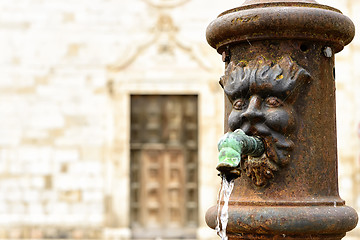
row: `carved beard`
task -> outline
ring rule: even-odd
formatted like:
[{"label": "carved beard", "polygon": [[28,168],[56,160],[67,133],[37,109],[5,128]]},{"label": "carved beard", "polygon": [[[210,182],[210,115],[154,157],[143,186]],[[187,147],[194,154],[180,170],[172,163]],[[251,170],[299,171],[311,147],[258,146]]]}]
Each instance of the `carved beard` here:
[{"label": "carved beard", "polygon": [[248,135],[254,135],[262,137],[266,147],[265,153],[261,157],[242,156],[242,170],[246,171],[247,176],[251,178],[255,185],[259,186],[263,186],[267,184],[269,180],[274,177],[274,172],[278,171],[280,167],[286,166],[290,161],[291,153],[294,146],[294,142],[280,133],[273,130],[267,126],[263,123],[260,123],[252,125],[248,122],[247,122],[242,125],[241,129]]}]

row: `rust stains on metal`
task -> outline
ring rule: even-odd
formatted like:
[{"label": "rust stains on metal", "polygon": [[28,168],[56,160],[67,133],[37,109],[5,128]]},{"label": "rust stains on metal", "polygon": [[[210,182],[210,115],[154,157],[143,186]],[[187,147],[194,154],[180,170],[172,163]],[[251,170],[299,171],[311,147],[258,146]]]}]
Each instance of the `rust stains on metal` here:
[{"label": "rust stains on metal", "polygon": [[209,25],[207,32],[207,39],[210,45],[218,50],[219,54],[223,51],[223,47],[227,45],[248,40],[252,41],[268,39],[303,39],[328,42],[334,48],[335,52],[341,51],[345,45],[352,41],[354,34],[354,25],[350,19],[345,16],[339,11],[333,8],[318,4],[311,1],[298,2],[292,1],[278,1],[274,2],[264,1],[255,1],[257,4],[251,4],[249,0],[247,5],[227,11],[223,13]]},{"label": "rust stains on metal", "polygon": [[[339,10],[319,4],[312,0],[248,0],[240,7],[223,13],[208,26],[207,38],[210,45],[223,55],[223,60],[226,64],[225,74],[220,81],[226,95],[225,108],[225,132],[241,129],[249,135],[259,136],[265,144],[265,153],[259,157],[242,156],[242,162],[229,203],[229,220],[227,231],[230,240],[237,239],[318,239],[338,240],[356,226],[358,218],[354,209],[345,205],[338,192],[335,106],[334,53],[341,51],[354,37],[354,26],[350,19],[343,15]],[[207,211],[206,220],[209,226],[214,228],[216,224],[216,207]]]},{"label": "rust stains on metal", "polygon": [[257,15],[247,15],[249,16],[245,16],[237,17],[230,21],[233,23],[242,22],[256,21],[259,17],[258,15]]}]

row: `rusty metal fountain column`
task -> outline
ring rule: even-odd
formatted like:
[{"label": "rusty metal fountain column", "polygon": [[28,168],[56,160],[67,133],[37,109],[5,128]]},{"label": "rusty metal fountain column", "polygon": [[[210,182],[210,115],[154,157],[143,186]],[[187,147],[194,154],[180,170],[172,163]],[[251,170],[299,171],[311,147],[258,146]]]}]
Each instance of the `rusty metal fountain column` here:
[{"label": "rusty metal fountain column", "polygon": [[[235,185],[229,201],[229,220],[226,233],[230,239],[342,239],[346,232],[354,228],[358,221],[356,212],[345,204],[338,194],[335,104],[335,79],[334,54],[340,51],[354,38],[354,26],[350,19],[343,15],[339,10],[319,4],[312,0],[247,0],[241,7],[224,12],[210,24],[207,30],[207,40],[223,57],[226,67],[225,74],[220,81],[226,95],[225,132],[234,132],[240,128],[246,135],[257,137],[264,143],[265,151],[262,155],[257,157],[241,154],[240,163],[230,171],[236,176]],[[206,221],[210,227],[215,228],[217,212],[216,205],[207,212]]]}]

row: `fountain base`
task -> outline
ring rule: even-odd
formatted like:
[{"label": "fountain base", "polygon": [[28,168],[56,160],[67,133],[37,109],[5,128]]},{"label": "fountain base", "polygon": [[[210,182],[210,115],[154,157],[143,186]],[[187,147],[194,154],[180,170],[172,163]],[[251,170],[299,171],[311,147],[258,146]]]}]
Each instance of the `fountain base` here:
[{"label": "fountain base", "polygon": [[338,235],[309,235],[301,236],[291,235],[293,236],[283,234],[279,235],[259,235],[249,234],[245,234],[243,235],[228,235],[228,239],[231,240],[245,239],[254,240],[267,240],[271,239],[276,240],[281,240],[285,239],[294,240],[338,240],[342,239],[345,235],[344,234]]},{"label": "fountain base", "polygon": [[[343,238],[344,233],[354,228],[357,222],[357,216],[355,210],[350,207],[344,205],[340,206],[336,205],[296,206],[244,206],[229,203],[229,216],[227,230],[227,235],[229,239],[319,239],[338,240]],[[207,223],[211,228],[215,228],[216,224],[216,206],[209,209],[206,216]]]}]

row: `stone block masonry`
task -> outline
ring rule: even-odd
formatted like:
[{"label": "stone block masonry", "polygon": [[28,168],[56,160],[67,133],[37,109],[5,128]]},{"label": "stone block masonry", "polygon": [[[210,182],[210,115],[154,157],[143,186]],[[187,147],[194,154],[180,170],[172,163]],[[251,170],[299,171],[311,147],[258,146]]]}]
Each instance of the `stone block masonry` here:
[{"label": "stone block masonry", "polygon": [[[143,0],[0,0],[0,239],[58,239],[62,238],[83,239],[127,239],[130,235],[130,221],[126,209],[129,199],[128,147],[128,95],[114,95],[117,86],[134,85],[132,93],[191,94],[204,90],[199,96],[200,142],[199,159],[205,159],[198,171],[203,178],[199,183],[199,236],[207,239],[216,236],[207,227],[203,220],[206,209],[215,203],[218,181],[212,161],[216,162],[216,140],[222,133],[222,116],[221,92],[217,82],[222,70],[222,63],[205,41],[205,30],[211,19],[215,18],[218,13],[241,4],[238,0],[220,1],[192,0],[170,12],[176,26],[175,32],[188,42],[183,44],[182,56],[176,52],[170,58],[160,59],[164,63],[182,63],[176,69],[142,69],[156,62],[153,53],[139,52],[139,56],[144,56],[141,66],[136,68],[130,57],[135,50],[135,43],[143,43],[151,38],[157,19],[156,9]],[[360,99],[356,91],[360,88],[356,68],[356,57],[359,53],[357,36],[350,50],[338,56],[337,65],[339,156],[340,188],[347,204],[360,209],[359,147],[360,142],[356,133],[359,117]],[[196,74],[196,81],[182,79],[186,86],[172,82],[190,66],[201,70],[199,54],[210,63],[210,70],[221,69],[211,76],[202,77],[197,69],[188,73],[189,79]],[[358,12],[360,5],[356,0],[326,1],[321,2],[339,8],[358,25],[360,20]],[[117,78],[111,78],[108,67],[119,63],[134,71],[120,72]],[[359,240],[360,232],[350,233],[354,240]],[[166,39],[161,36],[163,46],[171,48],[172,44],[166,45]],[[155,88],[154,83],[157,87],[156,91],[149,92],[149,88]],[[198,51],[192,51],[191,46],[197,46]],[[165,83],[158,84],[161,76]],[[352,141],[344,141],[350,137]]]},{"label": "stone block masonry", "polygon": [[114,12],[125,3],[119,4],[113,1],[21,1],[1,1],[0,6],[2,14],[0,21],[0,49],[2,53],[0,60],[0,220],[0,238],[72,238],[76,239],[91,238],[101,238],[105,220],[104,199],[105,154],[109,141],[109,133],[108,120],[112,114],[107,94],[107,80],[105,74],[106,66],[118,55],[113,52],[119,44],[119,35],[120,15]]}]

